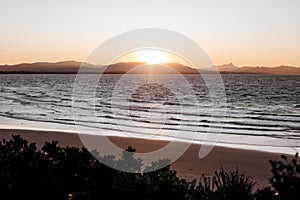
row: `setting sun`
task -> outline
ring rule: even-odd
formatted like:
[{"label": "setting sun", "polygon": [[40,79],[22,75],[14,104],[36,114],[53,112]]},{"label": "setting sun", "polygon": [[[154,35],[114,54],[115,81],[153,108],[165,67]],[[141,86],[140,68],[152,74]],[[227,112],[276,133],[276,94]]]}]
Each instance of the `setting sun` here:
[{"label": "setting sun", "polygon": [[147,62],[149,64],[163,63],[167,62],[167,59],[163,52],[156,50],[144,50],[140,52],[139,51],[138,60],[142,62]]}]

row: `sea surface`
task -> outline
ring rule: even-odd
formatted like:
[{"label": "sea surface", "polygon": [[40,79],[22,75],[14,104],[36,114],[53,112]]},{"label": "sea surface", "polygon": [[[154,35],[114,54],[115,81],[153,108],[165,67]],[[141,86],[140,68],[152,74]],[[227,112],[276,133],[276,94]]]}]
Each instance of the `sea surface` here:
[{"label": "sea surface", "polygon": [[[213,94],[201,76],[197,75],[157,75],[133,74],[124,76],[109,74],[102,75],[97,85],[90,85],[89,80],[98,75],[85,75],[86,79],[83,84],[76,82],[81,88],[79,92],[74,89],[76,75],[72,74],[0,74],[0,128],[10,128],[52,130],[72,132],[85,129],[85,133],[147,138],[152,139],[172,139],[179,137],[184,141],[197,143],[210,142],[217,145],[266,151],[292,153],[300,150],[300,76],[284,75],[248,75],[228,74],[222,75],[225,95],[215,95],[223,92],[222,88],[215,87]],[[214,104],[220,97],[221,105]]]}]

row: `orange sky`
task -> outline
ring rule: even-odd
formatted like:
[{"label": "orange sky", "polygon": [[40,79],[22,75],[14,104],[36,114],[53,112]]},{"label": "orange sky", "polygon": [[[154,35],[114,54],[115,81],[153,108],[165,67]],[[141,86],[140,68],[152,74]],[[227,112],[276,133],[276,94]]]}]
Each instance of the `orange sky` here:
[{"label": "orange sky", "polygon": [[49,0],[41,1],[33,0],[27,1],[5,0],[1,2],[0,13],[1,32],[0,43],[0,64],[12,64],[28,62],[47,61],[54,62],[66,60],[84,61],[93,50],[104,41],[120,33],[140,28],[160,28],[172,30],[180,33],[197,42],[207,53],[213,62],[218,65],[232,62],[238,66],[272,66],[285,65],[300,66],[300,22],[300,1],[295,0],[285,1],[273,1],[269,0],[263,1],[256,0],[250,1],[200,1],[192,0],[188,2],[183,0],[173,1],[145,1],[141,0],[119,1],[115,0],[107,1],[63,1]]}]

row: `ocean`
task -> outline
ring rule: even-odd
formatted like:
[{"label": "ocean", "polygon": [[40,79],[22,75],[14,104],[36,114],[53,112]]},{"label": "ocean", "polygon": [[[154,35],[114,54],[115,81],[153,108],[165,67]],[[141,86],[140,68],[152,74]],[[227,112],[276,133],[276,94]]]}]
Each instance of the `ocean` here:
[{"label": "ocean", "polygon": [[[121,74],[106,74],[102,75],[95,92],[88,83],[89,77],[98,75],[86,75],[87,82],[82,85],[81,91],[87,94],[92,94],[93,98],[87,100],[74,97],[74,88],[75,74],[0,74],[0,127],[5,128],[51,130],[69,132],[75,132],[82,130],[89,134],[99,134],[129,137],[138,137],[150,139],[164,139],[171,140],[177,137],[183,141],[197,143],[210,142],[208,138],[213,138],[212,144],[223,146],[293,154],[300,150],[300,76],[286,75],[232,74],[223,74],[222,79],[224,84],[226,97],[225,104],[217,107],[212,104],[212,97],[203,79],[198,75],[193,74],[181,76],[169,74],[135,74],[127,75],[125,79]],[[225,116],[219,116],[218,108],[225,112]]]}]

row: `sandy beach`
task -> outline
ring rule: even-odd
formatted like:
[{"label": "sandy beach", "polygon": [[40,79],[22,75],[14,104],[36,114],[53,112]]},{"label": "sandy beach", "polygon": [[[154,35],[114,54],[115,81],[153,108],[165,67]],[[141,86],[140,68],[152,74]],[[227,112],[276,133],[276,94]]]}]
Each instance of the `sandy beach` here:
[{"label": "sandy beach", "polygon": [[[226,170],[234,170],[238,168],[240,172],[245,172],[246,175],[251,177],[258,182],[258,187],[269,186],[268,179],[271,176],[269,160],[280,159],[280,155],[278,154],[259,151],[237,149],[215,146],[211,152],[203,159],[198,159],[198,153],[201,145],[196,144],[192,144],[186,152],[176,161],[171,165],[171,169],[176,170],[179,177],[191,180],[195,178],[199,178],[202,174],[211,175],[213,174],[215,170],[220,170],[221,166]],[[0,129],[0,136],[1,140],[11,138],[11,135],[20,135],[28,140],[28,141],[36,143],[38,147],[42,146],[45,141],[51,141],[58,140],[61,146],[65,146],[82,147],[83,145],[78,135],[73,133],[68,133],[49,131],[18,130],[17,130]],[[120,147],[124,149],[129,146],[133,146],[139,152],[149,152],[158,149],[167,144],[166,141],[139,139],[116,137],[110,137],[110,140]]]}]

